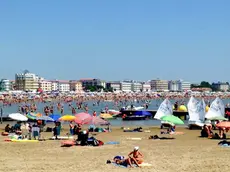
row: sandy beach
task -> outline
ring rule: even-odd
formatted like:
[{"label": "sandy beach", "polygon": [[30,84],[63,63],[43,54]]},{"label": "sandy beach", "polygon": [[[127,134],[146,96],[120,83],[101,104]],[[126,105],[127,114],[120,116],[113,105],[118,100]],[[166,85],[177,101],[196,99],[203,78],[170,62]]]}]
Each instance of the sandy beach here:
[{"label": "sandy beach", "polygon": [[[103,171],[142,171],[171,172],[175,171],[180,172],[190,171],[197,172],[195,171],[204,172],[208,171],[210,172],[229,171],[230,167],[229,161],[230,159],[230,148],[226,148],[218,146],[218,140],[210,140],[198,137],[201,131],[197,130],[188,130],[181,127],[176,130],[184,133],[184,135],[176,135],[174,140],[148,140],[148,136],[156,134],[160,136],[160,129],[155,127],[156,128],[144,128],[144,130],[151,130],[151,133],[125,133],[119,128],[113,128],[112,133],[97,133],[96,138],[105,142],[110,141],[117,141],[121,143],[118,145],[106,145],[99,147],[80,147],[76,146],[68,148],[61,147],[61,141],[44,141],[36,143],[18,143],[4,142],[4,137],[0,135],[0,172],[6,172],[10,171],[19,172],[55,172],[64,172],[80,171],[84,172]],[[144,155],[145,162],[152,164],[152,167],[135,168],[131,169],[116,167],[112,165],[107,165],[106,161],[117,155],[122,155],[126,156],[135,146],[139,146],[141,151]],[[137,138],[138,137],[143,139],[141,141],[127,140],[127,138],[133,138],[131,137]],[[53,134],[51,133],[43,133],[43,137],[48,138]],[[63,135],[68,132],[64,130],[62,134]],[[5,124],[1,125],[2,130]]]}]

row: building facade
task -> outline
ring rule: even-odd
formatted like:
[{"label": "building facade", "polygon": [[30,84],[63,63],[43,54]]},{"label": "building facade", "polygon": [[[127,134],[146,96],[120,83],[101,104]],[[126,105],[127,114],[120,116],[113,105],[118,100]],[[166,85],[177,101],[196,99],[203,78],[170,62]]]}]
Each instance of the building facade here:
[{"label": "building facade", "polygon": [[39,77],[36,75],[32,73],[24,72],[26,73],[16,74],[15,77],[15,86],[17,90],[28,91],[37,91],[37,90],[39,87]]},{"label": "building facade", "polygon": [[132,90],[132,83],[130,82],[121,82],[121,91],[127,92],[131,92]]},{"label": "building facade", "polygon": [[181,87],[183,88],[181,88],[183,92],[184,91],[191,90],[191,83],[189,82],[182,81],[181,85],[182,83]]},{"label": "building facade", "polygon": [[142,83],[138,82],[132,82],[131,87],[131,91],[136,92],[141,92],[142,90]]},{"label": "building facade", "polygon": [[121,82],[119,81],[113,81],[115,82],[110,82],[106,83],[106,88],[109,89],[107,88],[112,88],[114,92],[115,91],[121,91]]},{"label": "building facade", "polygon": [[69,80],[70,91],[81,92],[83,91],[82,83],[79,81],[71,80],[70,82]]},{"label": "building facade", "polygon": [[223,82],[218,82],[216,83],[212,83],[212,87],[219,91],[225,91],[225,92],[229,90],[229,83],[225,82],[227,83]]},{"label": "building facade", "polygon": [[2,79],[0,82],[1,82],[1,86],[3,91],[10,91],[11,90],[10,85],[10,81],[7,79]]},{"label": "building facade", "polygon": [[175,81],[169,81],[168,83],[168,87],[169,91],[182,91],[182,82],[179,80]]},{"label": "building facade", "polygon": [[162,80],[158,79],[156,80],[151,80],[150,85],[151,83],[151,90],[159,91],[163,91],[168,90],[168,81],[166,80]]},{"label": "building facade", "polygon": [[64,81],[58,81],[58,88],[59,92],[69,92],[70,90],[70,86],[69,81],[62,80]]},{"label": "building facade", "polygon": [[144,83],[142,83],[142,90],[143,92],[147,92],[151,91],[151,84],[148,82]]},{"label": "building facade", "polygon": [[42,90],[42,91],[47,92],[51,92],[52,90],[52,82],[44,79],[42,77],[39,81],[39,88],[43,89]]},{"label": "building facade", "polygon": [[105,88],[106,86],[106,82],[102,80],[98,79],[81,79],[80,82],[82,83],[82,87],[84,88],[90,86],[101,86]]}]

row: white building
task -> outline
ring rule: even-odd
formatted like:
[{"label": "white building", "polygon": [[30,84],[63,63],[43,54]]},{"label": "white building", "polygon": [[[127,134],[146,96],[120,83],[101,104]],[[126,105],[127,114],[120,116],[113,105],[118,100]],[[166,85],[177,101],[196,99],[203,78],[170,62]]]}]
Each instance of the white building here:
[{"label": "white building", "polygon": [[69,92],[70,90],[70,86],[69,81],[59,81],[58,85],[59,83],[58,88],[61,93],[62,92]]},{"label": "white building", "polygon": [[191,83],[190,82],[186,82],[182,81],[181,85],[183,85],[181,87],[182,91],[191,90]]},{"label": "white building", "polygon": [[142,89],[142,84],[138,82],[132,82],[131,87],[131,91],[136,92],[140,92]]},{"label": "white building", "polygon": [[169,91],[182,91],[182,82],[179,80],[175,81],[169,81],[168,85]]},{"label": "white building", "polygon": [[212,83],[212,85],[216,90],[221,91],[225,91],[225,92],[229,90],[229,83],[223,82],[219,82],[215,83]]},{"label": "white building", "polygon": [[52,91],[56,91],[59,90],[59,81],[58,80],[55,80],[51,81],[51,89]]},{"label": "white building", "polygon": [[40,87],[43,91],[48,92],[52,91],[52,82],[44,79],[45,78],[40,78],[39,83],[39,89]]},{"label": "white building", "polygon": [[225,92],[229,90],[229,84],[227,83],[221,83],[220,85],[220,89],[221,91],[225,91]]},{"label": "white building", "polygon": [[132,83],[130,82],[121,82],[121,91],[127,92],[131,92],[132,90]]},{"label": "white building", "polygon": [[30,91],[37,91],[37,90],[39,87],[39,77],[36,75],[32,73],[30,73],[27,71],[23,72],[25,73],[17,74],[15,76],[15,85],[17,90]]},{"label": "white building", "polygon": [[147,83],[143,83],[142,86],[142,90],[143,92],[147,92],[151,90],[151,86],[150,83],[146,82]]},{"label": "white building", "polygon": [[121,91],[121,82],[119,81],[112,81],[114,82],[110,82],[106,83],[106,87],[108,88],[112,88],[114,92],[115,91]]},{"label": "white building", "polygon": [[168,81],[167,80],[163,80],[158,79],[154,80],[151,80],[150,85],[151,83],[151,90],[162,91],[168,90]]},{"label": "white building", "polygon": [[10,81],[7,79],[2,79],[1,81],[3,90],[5,91],[9,91],[10,89]]}]

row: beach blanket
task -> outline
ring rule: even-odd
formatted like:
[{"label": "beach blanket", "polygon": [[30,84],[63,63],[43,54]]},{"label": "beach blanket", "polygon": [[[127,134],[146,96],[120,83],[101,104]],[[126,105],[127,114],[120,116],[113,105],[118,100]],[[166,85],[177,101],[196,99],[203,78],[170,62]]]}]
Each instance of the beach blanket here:
[{"label": "beach blanket", "polygon": [[[141,164],[138,165],[142,168],[143,167],[152,167],[152,164],[146,163],[143,163]],[[128,168],[131,166],[127,165],[129,166],[121,165],[117,164],[113,162],[112,165],[116,166],[117,167],[124,168]],[[133,167],[137,167],[137,165],[133,165]]]},{"label": "beach blanket", "polygon": [[127,140],[142,140],[142,138],[127,138]]}]

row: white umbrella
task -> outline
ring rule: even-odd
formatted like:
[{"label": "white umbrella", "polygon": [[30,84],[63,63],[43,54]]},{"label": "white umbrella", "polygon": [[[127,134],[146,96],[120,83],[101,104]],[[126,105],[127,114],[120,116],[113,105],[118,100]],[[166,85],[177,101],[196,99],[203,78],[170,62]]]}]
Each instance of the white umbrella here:
[{"label": "white umbrella", "polygon": [[26,121],[29,119],[27,117],[19,113],[12,113],[11,115],[10,113],[8,117],[14,120],[19,121]]}]

